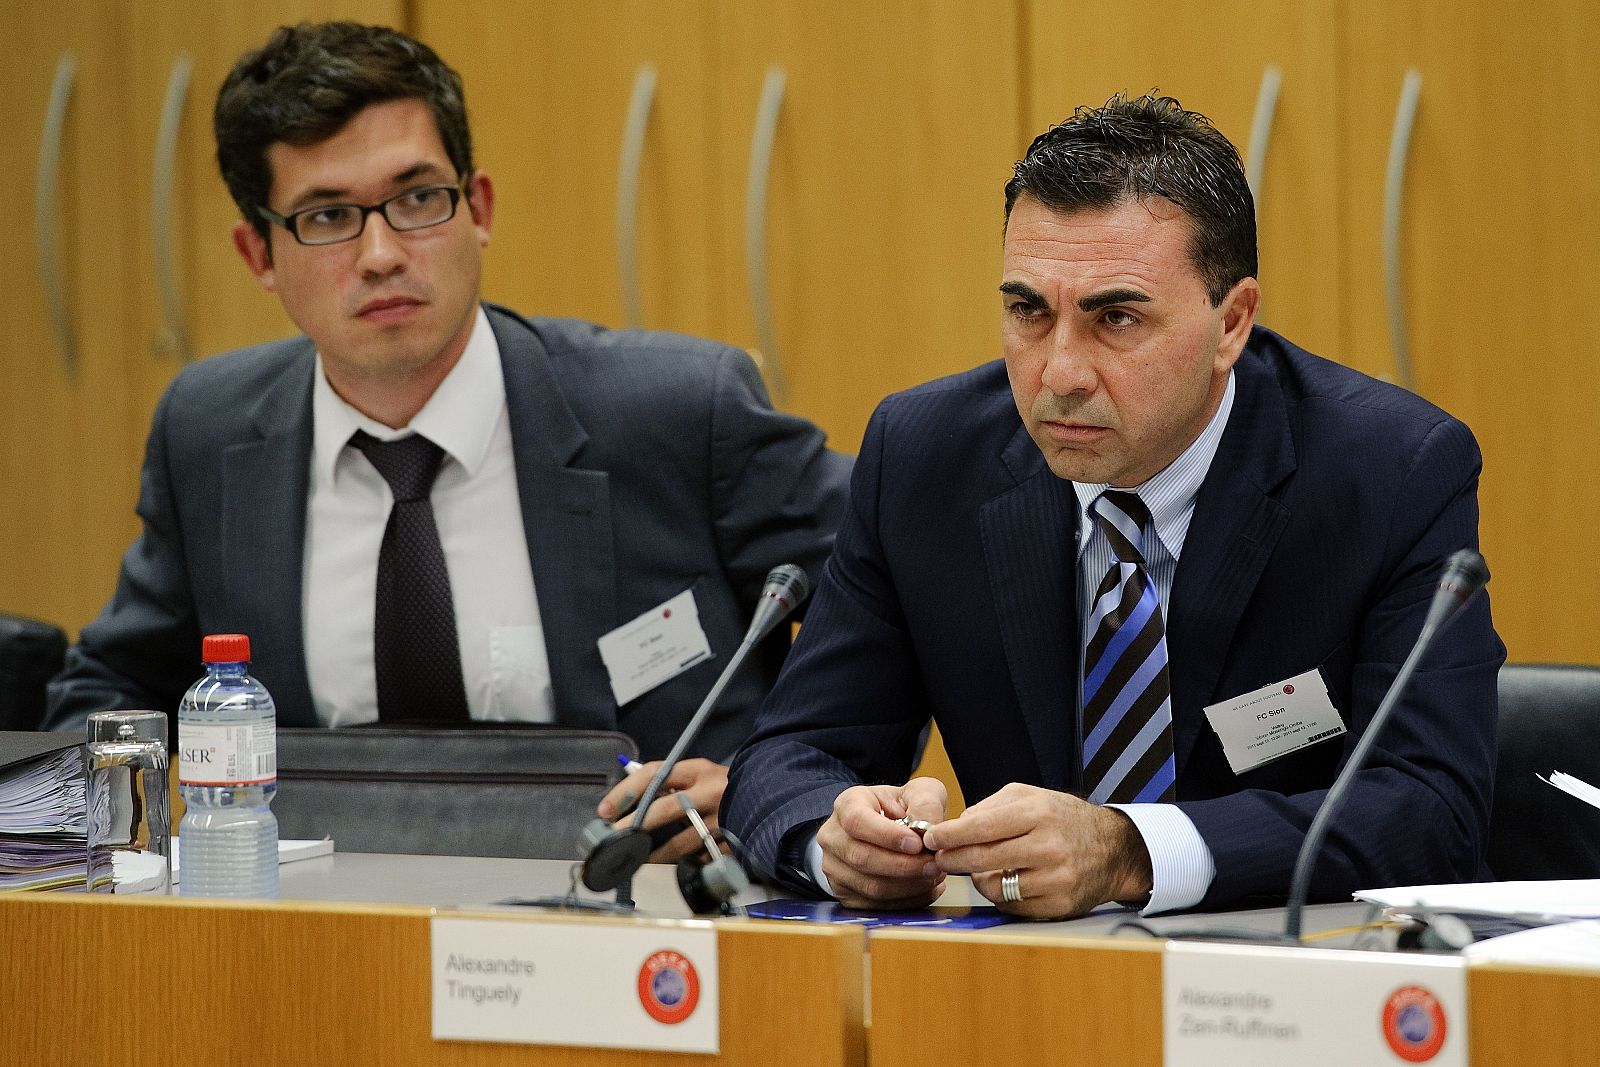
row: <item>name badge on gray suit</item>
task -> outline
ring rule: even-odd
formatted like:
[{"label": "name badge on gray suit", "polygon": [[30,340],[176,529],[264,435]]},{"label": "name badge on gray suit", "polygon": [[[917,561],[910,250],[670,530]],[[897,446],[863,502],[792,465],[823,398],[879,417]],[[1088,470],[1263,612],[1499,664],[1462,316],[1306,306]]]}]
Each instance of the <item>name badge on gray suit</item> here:
[{"label": "name badge on gray suit", "polygon": [[616,703],[620,707],[710,657],[711,650],[700,623],[697,605],[690,588],[602,636],[598,641],[598,648],[609,677]]}]

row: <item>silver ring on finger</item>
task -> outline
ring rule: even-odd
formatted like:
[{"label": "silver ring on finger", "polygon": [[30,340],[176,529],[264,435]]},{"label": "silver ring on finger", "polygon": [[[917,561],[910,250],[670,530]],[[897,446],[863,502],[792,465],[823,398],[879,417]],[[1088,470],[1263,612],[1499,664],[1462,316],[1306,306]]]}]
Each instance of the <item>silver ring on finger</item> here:
[{"label": "silver ring on finger", "polygon": [[1019,886],[1019,872],[1013,868],[1007,868],[1002,872],[1001,883],[1001,894],[1003,902],[1012,903],[1022,902],[1024,898]]}]

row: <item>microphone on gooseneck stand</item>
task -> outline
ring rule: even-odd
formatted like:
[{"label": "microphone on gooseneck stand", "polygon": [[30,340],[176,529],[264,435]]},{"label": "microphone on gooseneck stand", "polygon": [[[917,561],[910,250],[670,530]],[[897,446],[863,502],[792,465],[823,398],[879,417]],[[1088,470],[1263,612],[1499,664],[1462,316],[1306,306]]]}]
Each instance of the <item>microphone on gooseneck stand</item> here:
[{"label": "microphone on gooseneck stand", "polygon": [[1474,595],[1489,581],[1489,572],[1482,555],[1466,548],[1448,558],[1419,636],[1354,750],[1320,805],[1303,842],[1294,870],[1286,909],[1285,937],[1298,942],[1301,936],[1303,910],[1306,904],[1311,877],[1330,823],[1347,794],[1356,775],[1361,771],[1378,736],[1408,685],[1416,667],[1437,636],[1453,621]]},{"label": "microphone on gooseneck stand", "polygon": [[1329,826],[1392,713],[1408,686],[1415,669],[1436,638],[1489,580],[1489,571],[1480,553],[1463,549],[1451,555],[1446,562],[1427,615],[1415,643],[1345,765],[1326,794],[1306,834],[1293,871],[1285,913],[1285,928],[1283,932],[1235,928],[1197,928],[1156,930],[1139,920],[1124,920],[1113,929],[1127,926],[1170,939],[1218,939],[1299,943],[1311,876]]},{"label": "microphone on gooseneck stand", "polygon": [[810,583],[803,569],[788,563],[770,570],[746,635],[706,697],[686,726],[645,790],[635,810],[633,825],[614,831],[605,820],[595,819],[583,830],[582,846],[587,846],[581,868],[583,884],[592,891],[618,890],[618,904],[627,908],[633,903],[627,898],[632,877],[646,861],[652,850],[650,835],[643,827],[648,808],[660,794],[665,782],[687,748],[692,744],[723,692],[756,644],[807,597]]}]

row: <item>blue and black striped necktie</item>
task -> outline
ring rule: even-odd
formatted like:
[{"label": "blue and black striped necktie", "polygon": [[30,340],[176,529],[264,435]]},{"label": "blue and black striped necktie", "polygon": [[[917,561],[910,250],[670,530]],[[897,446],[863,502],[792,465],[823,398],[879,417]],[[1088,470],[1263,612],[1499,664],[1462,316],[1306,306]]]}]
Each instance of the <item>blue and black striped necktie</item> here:
[{"label": "blue and black striped necktie", "polygon": [[1091,634],[1083,656],[1083,727],[1084,795],[1094,803],[1139,803],[1172,801],[1175,797],[1175,769],[1167,643],[1158,593],[1146,567],[1143,545],[1151,514],[1135,493],[1107,490],[1092,505],[1093,520],[1108,539],[1115,558],[1096,592],[1085,631]]}]

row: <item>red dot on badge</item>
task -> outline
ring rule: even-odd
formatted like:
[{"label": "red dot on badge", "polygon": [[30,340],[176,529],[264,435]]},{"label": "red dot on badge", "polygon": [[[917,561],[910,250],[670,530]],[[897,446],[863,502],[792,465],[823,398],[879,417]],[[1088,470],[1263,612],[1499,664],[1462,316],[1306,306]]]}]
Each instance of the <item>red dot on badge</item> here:
[{"label": "red dot on badge", "polygon": [[663,618],[670,618],[672,614],[672,610],[669,608],[663,609]]},{"label": "red dot on badge", "polygon": [[1291,695],[1295,692],[1293,684],[1285,684],[1283,687],[1283,691],[1285,695]]}]

